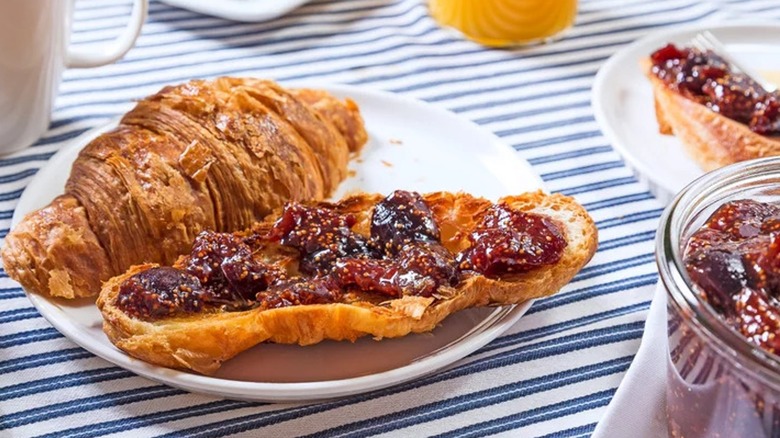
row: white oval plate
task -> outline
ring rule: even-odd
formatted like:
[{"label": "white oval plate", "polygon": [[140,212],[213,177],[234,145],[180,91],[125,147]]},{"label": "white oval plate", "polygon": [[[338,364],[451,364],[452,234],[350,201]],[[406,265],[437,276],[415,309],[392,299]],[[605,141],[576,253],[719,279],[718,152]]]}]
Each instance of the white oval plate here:
[{"label": "white oval plate", "polygon": [[[27,296],[44,317],[65,336],[96,355],[145,377],[186,390],[237,399],[261,401],[286,401],[331,398],[382,388],[431,373],[460,359],[483,346],[510,328],[530,308],[531,302],[499,308],[470,309],[451,316],[433,332],[377,342],[365,337],[354,343],[328,341],[312,346],[261,344],[225,363],[216,376],[210,377],[154,366],[126,355],[111,344],[102,331],[102,319],[91,298],[72,301],[47,298],[31,293]],[[350,97],[360,105],[370,138],[360,157],[350,164],[355,174],[343,183],[334,197],[357,191],[388,193],[396,188],[426,192],[439,190],[464,191],[492,199],[542,188],[542,182],[527,163],[491,133],[449,112],[421,102],[386,93],[345,86],[320,86],[341,97]],[[72,163],[81,149],[97,135],[115,126],[115,122],[79,136],[56,154],[37,174],[22,195],[12,221],[14,225],[27,213],[45,205],[62,192]]]},{"label": "white oval plate", "polygon": [[596,120],[613,146],[623,157],[639,178],[647,182],[654,195],[666,204],[686,185],[704,173],[695,162],[685,153],[679,140],[673,136],[662,135],[658,131],[651,86],[640,68],[640,61],[668,42],[685,45],[696,33],[708,29],[725,44],[730,53],[738,60],[766,72],[780,72],[780,24],[730,24],[726,25],[700,25],[672,30],[665,29],[642,38],[627,46],[612,56],[600,69],[594,82],[592,100]]},{"label": "white oval plate", "polygon": [[307,2],[309,0],[163,0],[164,2],[174,6],[203,14],[241,22],[258,22],[270,20],[283,15]]}]

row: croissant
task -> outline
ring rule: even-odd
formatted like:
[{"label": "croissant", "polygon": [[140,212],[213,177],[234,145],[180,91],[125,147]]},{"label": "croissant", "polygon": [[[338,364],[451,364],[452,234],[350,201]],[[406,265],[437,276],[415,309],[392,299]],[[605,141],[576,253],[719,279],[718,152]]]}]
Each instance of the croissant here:
[{"label": "croissant", "polygon": [[[642,67],[652,86],[655,104],[655,111],[660,133],[678,137],[689,156],[706,172],[737,162],[780,154],[780,119],[777,114],[780,107],[780,96],[767,93],[750,79],[732,71],[718,55],[711,52],[702,53],[690,48],[678,48],[672,45],[667,45],[642,61]],[[690,73],[698,68],[703,72],[706,67],[706,73]],[[695,66],[682,67],[686,62]],[[678,85],[674,82],[682,79],[683,83]]]},{"label": "croissant", "polygon": [[87,144],[74,163],[64,193],[43,209],[30,213],[7,235],[1,257],[7,274],[32,292],[68,298],[97,295],[102,282],[140,262],[171,264],[203,229],[228,230],[244,229],[290,200],[319,200],[328,196],[346,176],[349,155],[358,152],[368,138],[357,105],[349,99],[342,101],[323,91],[304,89],[286,89],[271,81],[223,77],[212,81],[195,80],[176,86],[169,86],[143,100],[122,118],[118,127]]},{"label": "croissant", "polygon": [[104,331],[113,344],[136,358],[167,367],[187,369],[210,375],[225,361],[261,342],[313,344],[325,339],[353,341],[366,334],[378,339],[430,331],[451,313],[470,307],[514,304],[556,293],[591,259],[597,247],[597,230],[589,214],[570,197],[536,192],[502,198],[497,204],[462,193],[432,193],[425,195],[399,191],[383,199],[382,195],[358,194],[333,204],[323,203],[315,206],[287,205],[277,220],[255,224],[250,230],[233,234],[204,232],[196,239],[191,252],[169,267],[152,264],[138,265],[105,283],[96,303],[104,318]]}]

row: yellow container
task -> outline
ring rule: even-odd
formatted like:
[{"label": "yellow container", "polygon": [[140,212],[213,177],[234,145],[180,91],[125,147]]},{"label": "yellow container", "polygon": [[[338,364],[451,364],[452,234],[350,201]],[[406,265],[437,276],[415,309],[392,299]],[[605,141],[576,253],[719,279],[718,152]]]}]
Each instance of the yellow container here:
[{"label": "yellow container", "polygon": [[455,28],[471,39],[481,44],[497,47],[530,44],[549,40],[572,25],[576,16],[577,8],[577,0],[429,0],[431,16],[442,25]]}]

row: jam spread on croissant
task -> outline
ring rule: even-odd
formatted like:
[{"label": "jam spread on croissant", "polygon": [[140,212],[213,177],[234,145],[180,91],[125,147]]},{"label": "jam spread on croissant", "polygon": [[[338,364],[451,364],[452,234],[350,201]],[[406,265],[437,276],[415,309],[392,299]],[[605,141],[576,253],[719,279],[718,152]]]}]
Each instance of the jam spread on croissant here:
[{"label": "jam spread on croissant", "polygon": [[679,48],[672,44],[668,44],[651,54],[652,73],[667,84],[667,86],[684,96],[706,106],[713,111],[733,120],[747,125],[752,131],[765,136],[780,136],[780,94],[768,92],[752,79],[743,73],[733,70],[724,59],[711,51],[703,52],[693,48]]},{"label": "jam spread on croissant", "polygon": [[726,322],[740,332],[752,343],[772,353],[780,353],[780,205],[746,200],[739,200],[725,203],[709,217],[704,225],[689,238],[684,255],[684,264],[690,278],[698,286],[703,296],[723,317]]},{"label": "jam spread on croissant", "polygon": [[[269,232],[245,235],[204,231],[196,238],[190,255],[180,260],[179,267],[157,267],[140,272],[126,279],[120,287],[116,306],[132,317],[147,320],[212,310],[233,311],[254,308],[276,308],[299,305],[350,302],[371,297],[377,302],[410,295],[437,298],[445,288],[453,288],[466,278],[477,274],[495,278],[556,263],[562,256],[567,243],[559,226],[548,217],[514,210],[502,203],[490,206],[468,237],[469,247],[455,255],[442,245],[440,229],[430,208],[418,193],[397,190],[376,204],[371,217],[370,236],[366,237],[352,230],[357,220],[353,215],[340,213],[330,205],[308,206],[289,202]],[[290,254],[298,269],[289,269],[288,265],[266,262],[257,254],[259,247],[275,243]]]}]

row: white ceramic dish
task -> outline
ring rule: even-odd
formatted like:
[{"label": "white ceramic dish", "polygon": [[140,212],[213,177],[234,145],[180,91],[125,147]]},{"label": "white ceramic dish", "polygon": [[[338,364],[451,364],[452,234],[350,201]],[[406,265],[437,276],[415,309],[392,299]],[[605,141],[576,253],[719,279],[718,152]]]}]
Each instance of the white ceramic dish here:
[{"label": "white ceramic dish", "polygon": [[665,29],[638,40],[613,55],[599,70],[593,86],[592,100],[596,120],[613,146],[623,157],[638,177],[648,183],[653,194],[664,203],[668,203],[678,191],[703,173],[696,163],[687,156],[677,138],[660,134],[658,130],[651,87],[640,68],[640,60],[667,43],[686,44],[697,32],[707,29],[717,36],[738,60],[755,67],[758,71],[773,72],[780,71],[780,24],[729,24],[725,25],[702,25],[671,30]]},{"label": "white ceramic dish", "polygon": [[[378,342],[365,338],[353,344],[343,342],[325,342],[309,347],[263,344],[243,353],[225,364],[215,377],[208,377],[159,367],[131,358],[111,345],[101,330],[102,319],[92,299],[71,301],[51,299],[34,294],[27,294],[35,307],[64,335],[91,352],[117,365],[154,380],[191,391],[238,399],[268,401],[308,400],[343,396],[385,387],[424,375],[450,364],[483,346],[512,326],[530,306],[530,302],[510,307],[467,310],[451,316],[434,332]],[[323,87],[342,97],[350,97],[358,103],[365,118],[370,140],[360,158],[351,164],[356,174],[343,183],[335,197],[358,190],[387,193],[395,189],[465,191],[493,199],[540,188],[542,184],[529,165],[491,133],[442,109],[391,94],[344,86]],[[55,155],[38,173],[23,193],[13,218],[14,225],[28,212],[45,205],[62,191],[72,163],[83,146],[102,132],[113,127],[114,123],[81,135]]]},{"label": "white ceramic dish", "polygon": [[241,22],[258,22],[270,20],[283,15],[307,2],[309,0],[163,0],[164,2],[174,6],[204,14]]}]

